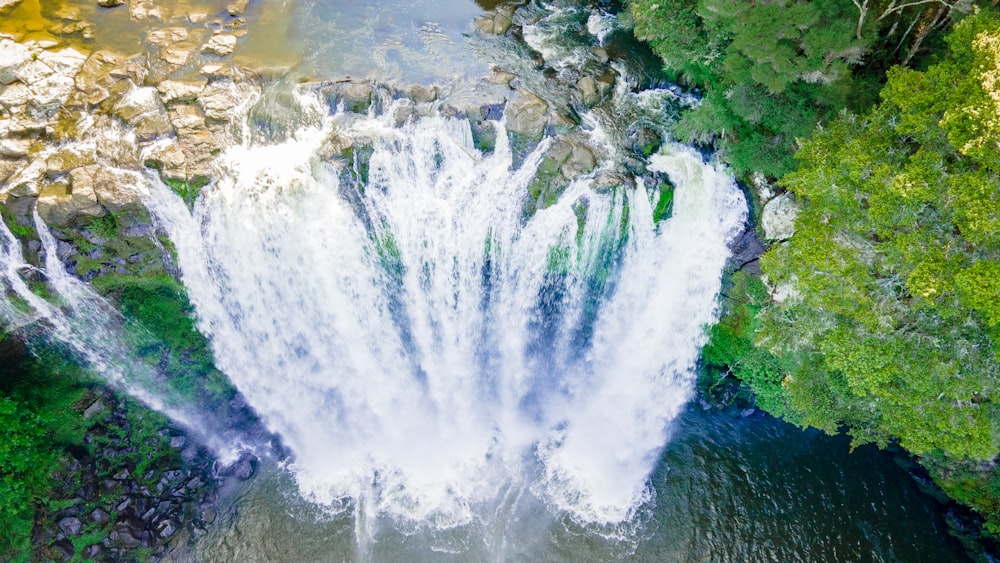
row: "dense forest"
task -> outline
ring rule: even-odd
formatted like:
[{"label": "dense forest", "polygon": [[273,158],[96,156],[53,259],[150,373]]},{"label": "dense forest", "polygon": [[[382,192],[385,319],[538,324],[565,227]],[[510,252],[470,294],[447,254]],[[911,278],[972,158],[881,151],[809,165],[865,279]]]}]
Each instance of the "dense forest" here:
[{"label": "dense forest", "polygon": [[638,37],[649,41],[675,79],[704,90],[702,104],[682,118],[674,133],[686,141],[712,144],[744,179],[759,173],[796,197],[799,207],[794,237],[774,243],[760,261],[760,272],[740,271],[733,276],[727,312],[704,352],[704,361],[720,375],[734,375],[754,392],[758,406],[790,422],[834,433],[847,431],[855,444],[897,445],[915,455],[949,496],[974,508],[985,520],[986,534],[1000,535],[1000,473],[994,468],[998,449],[997,409],[992,401],[1000,381],[1000,189],[1000,18],[992,7],[966,3],[837,0],[757,3],[708,0],[641,0],[630,3]]}]

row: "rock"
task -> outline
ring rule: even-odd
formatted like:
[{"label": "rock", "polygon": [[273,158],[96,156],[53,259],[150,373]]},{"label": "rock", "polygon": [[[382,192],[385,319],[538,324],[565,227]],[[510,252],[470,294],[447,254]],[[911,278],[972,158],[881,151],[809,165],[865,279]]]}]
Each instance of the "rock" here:
[{"label": "rock", "polygon": [[190,57],[194,49],[194,46],[175,46],[173,47],[161,49],[160,58],[172,66],[179,67],[185,65]]},{"label": "rock", "polygon": [[795,220],[798,210],[798,206],[791,193],[785,193],[772,199],[765,204],[762,214],[761,223],[765,238],[769,240],[782,240],[790,238],[795,232]]},{"label": "rock", "polygon": [[515,74],[494,67],[491,69],[492,73],[488,80],[490,83],[509,86],[512,80],[516,78]]},{"label": "rock", "polygon": [[48,550],[48,557],[54,560],[72,560],[75,553],[75,551],[71,541],[64,539],[53,543]]},{"label": "rock", "polygon": [[189,36],[189,32],[187,28],[181,27],[172,27],[170,28],[160,28],[152,30],[147,34],[146,39],[147,43],[159,47],[167,47],[187,40]]},{"label": "rock", "polygon": [[237,17],[243,15],[247,8],[250,0],[235,0],[228,4],[226,10],[229,15],[233,17]]},{"label": "rock", "polygon": [[83,151],[68,147],[59,150],[48,157],[45,162],[45,174],[47,178],[52,179],[64,175],[74,169],[93,163],[95,159],[95,153],[89,150]]},{"label": "rock", "polygon": [[102,524],[108,522],[110,518],[109,514],[100,508],[95,508],[90,514],[90,519],[94,522],[98,524]]},{"label": "rock", "polygon": [[533,141],[541,138],[548,123],[546,116],[548,109],[548,105],[545,101],[524,89],[519,89],[506,107],[507,119],[507,130]]},{"label": "rock", "polygon": [[202,48],[202,52],[211,54],[223,57],[231,55],[235,50],[237,42],[237,38],[233,35],[225,34],[219,34],[212,37],[206,45]]},{"label": "rock", "polygon": [[19,4],[23,0],[0,0],[0,13],[15,6]]},{"label": "rock", "polygon": [[112,8],[120,6],[125,4],[127,2],[124,0],[97,0],[97,6],[105,8]]},{"label": "rock", "polygon": [[58,527],[67,535],[74,536],[79,534],[82,529],[82,523],[77,517],[66,517],[58,521]]},{"label": "rock", "polygon": [[108,210],[114,213],[122,213],[130,216],[140,214],[144,208],[140,200],[136,186],[140,185],[141,179],[134,173],[112,168],[99,167],[93,177],[93,190],[99,203]]},{"label": "rock", "polygon": [[125,70],[126,61],[124,56],[106,51],[99,51],[92,54],[85,62],[74,78],[75,86],[81,93],[85,102],[92,105],[97,105],[110,97],[112,88],[127,74]]},{"label": "rock", "polygon": [[163,103],[167,105],[178,102],[187,102],[194,101],[205,88],[207,84],[207,80],[183,81],[167,80],[160,83],[157,88]]},{"label": "rock", "polygon": [[584,141],[573,138],[559,138],[546,153],[545,157],[555,163],[562,176],[567,180],[572,180],[579,176],[593,171],[597,164],[596,157]]},{"label": "rock", "polygon": [[31,147],[31,139],[0,138],[0,156],[11,158],[22,158],[28,155]]},{"label": "rock", "polygon": [[250,479],[254,475],[258,461],[257,458],[248,452],[243,452],[236,461],[217,469],[217,473],[221,476],[231,476],[243,481]]},{"label": "rock", "polygon": [[333,107],[343,103],[345,111],[357,113],[366,113],[372,104],[373,90],[372,83],[365,81],[356,81],[351,79],[327,85],[322,90]]},{"label": "rock", "polygon": [[98,399],[85,410],[83,414],[84,418],[89,420],[106,409],[104,402],[102,400]]},{"label": "rock", "polygon": [[588,107],[592,107],[598,104],[601,99],[601,94],[598,92],[597,81],[589,76],[583,76],[577,81],[576,88],[580,95],[582,102]]},{"label": "rock", "polygon": [[176,436],[171,438],[170,443],[170,447],[174,449],[183,449],[187,441],[186,437],[182,436]]},{"label": "rock", "polygon": [[219,80],[211,83],[200,96],[200,103],[204,110],[205,119],[209,121],[222,122],[227,122],[232,118],[233,110],[249,98],[250,93],[244,88],[230,80]]},{"label": "rock", "polygon": [[161,538],[166,539],[172,537],[177,531],[177,527],[175,522],[171,520],[164,520],[157,526],[158,534]]},{"label": "rock", "polygon": [[0,84],[9,84],[17,80],[17,72],[19,67],[31,59],[32,54],[26,46],[8,39],[2,39],[0,42]]},{"label": "rock", "polygon": [[130,17],[135,20],[140,20],[151,19],[162,20],[162,13],[159,7],[155,6],[154,0],[130,0],[129,7]]},{"label": "rock", "polygon": [[23,106],[27,103],[31,94],[26,84],[16,82],[4,87],[0,94],[0,105],[5,106],[9,112],[16,107]]},{"label": "rock", "polygon": [[88,224],[95,218],[104,216],[107,212],[99,203],[93,189],[93,174],[99,167],[94,165],[73,169],[70,173],[70,182],[62,181],[47,186],[40,191],[37,203],[37,208],[40,215],[49,225],[61,228]]},{"label": "rock", "polygon": [[144,87],[133,89],[119,99],[112,109],[112,113],[127,123],[132,124],[142,115],[155,112],[162,112],[165,117],[166,112],[159,99],[157,89],[153,87]]}]

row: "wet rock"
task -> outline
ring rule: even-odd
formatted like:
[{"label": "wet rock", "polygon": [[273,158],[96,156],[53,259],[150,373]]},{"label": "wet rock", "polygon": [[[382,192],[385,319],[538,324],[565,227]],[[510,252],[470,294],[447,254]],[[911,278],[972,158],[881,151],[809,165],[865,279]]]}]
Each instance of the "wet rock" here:
[{"label": "wet rock", "polygon": [[82,529],[82,523],[77,517],[67,517],[58,521],[58,526],[60,530],[67,535],[72,536],[78,535]]},{"label": "wet rock", "polygon": [[105,410],[106,406],[102,400],[98,399],[93,403],[85,410],[83,414],[85,419],[90,419],[94,417]]},{"label": "wet rock", "polygon": [[152,30],[147,34],[146,39],[147,43],[159,47],[167,47],[187,40],[189,36],[189,29],[182,27],[172,27],[168,28],[160,28]]},{"label": "wet rock", "polygon": [[342,103],[345,111],[357,113],[366,113],[371,105],[373,97],[373,87],[371,82],[349,79],[326,85],[321,89],[333,108]]},{"label": "wet rock", "polygon": [[171,520],[163,520],[157,527],[158,534],[160,538],[166,539],[172,537],[177,531],[177,526],[175,522]]},{"label": "wet rock", "polygon": [[124,214],[131,216],[141,215],[144,208],[138,195],[138,187],[141,183],[141,179],[135,173],[112,168],[99,167],[94,174],[92,186],[98,201],[102,206],[113,213]]},{"label": "wet rock", "polygon": [[172,47],[162,49],[160,55],[161,59],[174,67],[179,67],[185,65],[188,61],[194,50],[194,45],[186,46],[177,45]]},{"label": "wet rock", "polygon": [[233,17],[238,17],[244,14],[249,4],[249,0],[235,0],[227,5],[226,10],[229,15]]},{"label": "wet rock", "polygon": [[96,508],[89,514],[90,518],[94,523],[101,524],[108,522],[110,518],[109,514],[101,508]]},{"label": "wet rock", "polygon": [[15,6],[19,4],[23,0],[0,0],[0,13]]},{"label": "wet rock", "polygon": [[126,60],[124,56],[106,51],[99,51],[94,53],[88,58],[74,78],[75,86],[87,104],[95,105],[101,103],[110,97],[112,88],[123,78],[128,74],[125,70]]},{"label": "wet rock", "polygon": [[476,18],[475,25],[480,32],[487,34],[502,35],[507,33],[511,28],[513,21],[513,16],[516,6],[509,4],[499,6],[491,13],[485,14]]},{"label": "wet rock", "polygon": [[112,8],[120,6],[125,4],[127,2],[124,0],[97,0],[97,5],[104,8]]},{"label": "wet rock", "polygon": [[154,0],[131,0],[129,3],[129,10],[131,18],[135,20],[142,20],[149,19],[162,20],[163,17],[161,9],[155,5]]},{"label": "wet rock", "polygon": [[231,55],[235,50],[237,43],[237,39],[234,35],[224,34],[219,34],[212,37],[206,45],[202,47],[202,52],[222,57]]},{"label": "wet rock", "polygon": [[761,224],[766,240],[782,240],[790,238],[795,233],[795,220],[798,210],[798,205],[791,193],[785,193],[768,201],[765,205],[762,213]]},{"label": "wet rock", "polygon": [[26,84],[15,82],[4,88],[0,93],[0,104],[10,111],[19,106],[24,106],[28,101],[31,94]]},{"label": "wet rock", "polygon": [[93,188],[93,174],[98,167],[93,165],[87,167],[77,168],[70,172],[69,183],[64,180],[48,185],[40,190],[37,204],[37,208],[40,215],[49,225],[61,228],[88,224],[94,219],[106,215],[106,210],[99,204]]},{"label": "wet rock", "polygon": [[566,180],[570,180],[593,171],[597,163],[595,156],[585,141],[571,137],[558,139],[546,153],[546,158],[552,161]]},{"label": "wet rock", "polygon": [[490,83],[509,86],[516,77],[515,74],[493,67],[491,75],[488,79]]},{"label": "wet rock", "polygon": [[511,132],[531,140],[537,140],[541,138],[548,123],[547,117],[548,105],[544,100],[523,89],[519,89],[507,105],[507,129]]},{"label": "wet rock", "polygon": [[71,560],[75,553],[72,543],[69,540],[63,539],[52,544],[48,551],[50,557],[55,560]]},{"label": "wet rock", "polygon": [[174,449],[181,449],[186,445],[187,441],[186,437],[182,436],[176,436],[171,438],[170,443],[170,447]]},{"label": "wet rock", "polygon": [[18,79],[17,72],[20,67],[31,59],[32,53],[25,45],[15,42],[9,39],[2,39],[0,42],[0,84],[10,84]]},{"label": "wet rock", "polygon": [[208,80],[179,81],[171,80],[165,80],[156,87],[164,104],[181,103],[191,102],[197,99],[199,95],[205,88]]},{"label": "wet rock", "polygon": [[22,158],[28,155],[31,147],[31,141],[28,139],[21,139],[5,138],[0,140],[0,156],[11,158]]},{"label": "wet rock", "polygon": [[231,476],[243,481],[250,479],[255,473],[258,461],[257,458],[248,452],[243,452],[236,461],[224,466],[217,466],[217,471],[218,475],[225,477]]},{"label": "wet rock", "polygon": [[234,110],[243,103],[250,98],[251,93],[247,84],[239,84],[231,80],[221,80],[210,83],[200,96],[199,101],[204,110],[205,120],[219,122],[227,122],[231,120]]},{"label": "wet rock", "polygon": [[601,95],[598,90],[597,81],[593,78],[589,76],[583,76],[577,81],[576,86],[577,91],[579,92],[581,101],[588,107],[596,106],[601,100]]}]

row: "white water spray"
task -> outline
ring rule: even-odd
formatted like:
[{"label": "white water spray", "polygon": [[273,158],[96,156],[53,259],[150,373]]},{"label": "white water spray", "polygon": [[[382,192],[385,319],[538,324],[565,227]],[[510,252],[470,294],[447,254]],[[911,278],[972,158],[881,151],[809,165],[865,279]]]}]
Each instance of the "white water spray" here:
[{"label": "white water spray", "polygon": [[550,206],[526,216],[523,201],[546,143],[516,169],[502,128],[492,155],[475,150],[466,121],[429,116],[397,129],[386,116],[341,123],[337,135],[374,141],[365,184],[359,189],[316,155],[329,131],[305,128],[282,145],[232,147],[221,157],[217,184],[204,191],[192,214],[165,185],[154,189],[148,203],[158,222],[170,233],[202,330],[212,338],[217,363],[295,455],[292,468],[303,494],[329,506],[354,506],[369,519],[381,515],[449,527],[467,522],[509,487],[528,488],[547,502],[587,522],[623,521],[645,497],[645,481],[665,440],[667,426],[690,395],[692,372],[707,323],[712,322],[727,240],[743,223],[746,207],[731,178],[688,149],[674,146],[657,161],[677,186],[673,217],[656,227],[653,206],[643,187],[596,190],[591,178],[578,179]]}]

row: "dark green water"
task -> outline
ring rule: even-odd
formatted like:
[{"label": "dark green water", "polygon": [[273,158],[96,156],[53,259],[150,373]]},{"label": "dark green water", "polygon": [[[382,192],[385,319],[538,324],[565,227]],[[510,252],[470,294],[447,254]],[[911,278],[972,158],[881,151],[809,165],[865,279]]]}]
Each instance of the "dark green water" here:
[{"label": "dark green water", "polygon": [[554,516],[527,491],[510,492],[487,520],[448,530],[433,531],[396,522],[378,522],[371,541],[356,542],[356,521],[350,513],[336,518],[301,500],[290,477],[277,467],[264,468],[262,475],[233,496],[214,531],[200,542],[195,559],[209,561],[692,561],[935,561],[968,561],[960,543],[949,535],[940,503],[919,491],[913,479],[895,464],[889,454],[867,446],[850,453],[847,439],[800,429],[759,414],[744,419],[692,406],[677,421],[673,435],[651,480],[656,496],[630,522],[611,529],[579,526],[568,518]]}]

